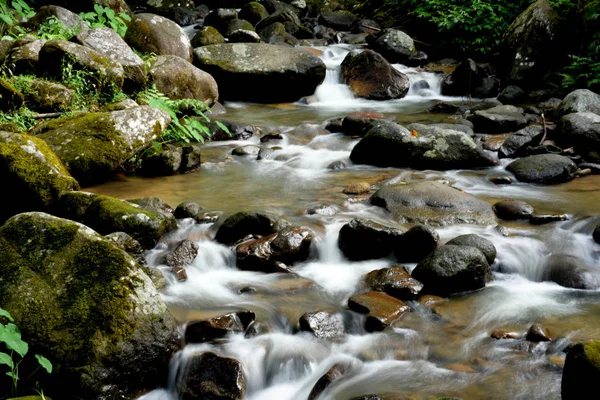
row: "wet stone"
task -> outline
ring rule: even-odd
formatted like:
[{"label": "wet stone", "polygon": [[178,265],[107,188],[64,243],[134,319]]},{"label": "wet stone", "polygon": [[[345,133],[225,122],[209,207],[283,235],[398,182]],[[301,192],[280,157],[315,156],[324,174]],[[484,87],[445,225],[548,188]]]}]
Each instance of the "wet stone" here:
[{"label": "wet stone", "polygon": [[194,202],[185,202],[178,205],[175,210],[174,213],[175,218],[179,219],[190,218],[197,220],[202,214],[203,209],[198,203]]},{"label": "wet stone", "polygon": [[356,261],[380,258],[389,255],[392,251],[394,243],[403,233],[398,229],[382,225],[369,220],[361,219],[354,219],[342,227],[339,234],[338,243],[339,247],[348,259]]},{"label": "wet stone", "polygon": [[176,280],[179,282],[187,281],[188,277],[187,272],[184,268],[180,267],[172,267],[171,270],[171,274],[172,272],[175,276]]},{"label": "wet stone", "polygon": [[491,334],[491,338],[498,340],[505,339],[517,339],[521,337],[521,336],[522,335],[517,332],[507,330],[503,329],[495,329]]},{"label": "wet stone", "polygon": [[518,200],[504,200],[494,204],[493,209],[498,218],[505,220],[511,220],[530,219],[534,212],[534,208],[526,202]]},{"label": "wet stone", "polygon": [[365,282],[371,290],[383,292],[400,300],[413,300],[419,293],[423,289],[423,285],[418,281],[412,277],[404,267],[393,267],[372,271],[365,276]]},{"label": "wet stone", "polygon": [[371,189],[371,185],[369,183],[365,182],[360,182],[358,183],[352,184],[344,188],[343,191],[344,194],[352,195],[356,195],[365,194],[369,193]]},{"label": "wet stone", "polygon": [[350,369],[350,365],[346,362],[341,362],[334,365],[322,376],[318,380],[313,387],[309,395],[307,400],[314,400],[318,399],[321,394],[331,383],[340,378]]},{"label": "wet stone", "polygon": [[550,331],[546,328],[539,324],[533,324],[528,330],[526,336],[526,340],[530,342],[541,342],[550,341],[552,338]]},{"label": "wet stone", "polygon": [[255,319],[255,313],[248,311],[240,311],[231,313],[200,321],[195,321],[188,324],[185,329],[185,338],[187,343],[200,343],[212,341],[223,337],[230,333],[239,332],[244,332],[247,328]]},{"label": "wet stone", "polygon": [[435,230],[425,225],[416,225],[411,228],[396,240],[394,247],[394,251],[396,258],[399,262],[407,262],[405,263],[419,262],[425,258],[425,257],[437,248],[439,241],[439,236]]},{"label": "wet stone", "polygon": [[316,337],[322,339],[339,339],[343,337],[345,332],[344,324],[342,319],[339,315],[330,313],[323,311],[317,311],[319,312],[306,313],[300,318],[299,322],[300,330],[303,331],[312,333]]},{"label": "wet stone", "polygon": [[432,308],[445,302],[447,300],[443,298],[438,296],[430,295],[421,295],[415,300],[422,306],[428,308]]},{"label": "wet stone", "polygon": [[490,182],[491,182],[497,185],[501,185],[510,184],[514,183],[514,179],[512,177],[508,176],[493,176],[489,178]]},{"label": "wet stone", "polygon": [[530,223],[534,225],[540,225],[555,222],[566,221],[570,218],[565,214],[545,215],[537,214],[533,214],[529,220]]},{"label": "wet stone", "polygon": [[198,253],[199,248],[198,244],[190,240],[183,240],[171,253],[167,255],[165,259],[168,266],[173,267],[180,267],[184,266],[189,265],[193,262]]},{"label": "wet stone", "polygon": [[480,250],[484,255],[490,266],[494,261],[496,257],[496,249],[492,242],[480,236],[473,234],[465,234],[454,238],[446,243],[446,245],[471,246],[476,248]]},{"label": "wet stone", "polygon": [[352,310],[362,314],[367,314],[367,318],[365,324],[365,328],[369,331],[380,331],[386,328],[394,321],[401,317],[409,311],[409,307],[401,301],[393,297],[381,292],[372,291],[351,296],[348,301],[348,307]]}]

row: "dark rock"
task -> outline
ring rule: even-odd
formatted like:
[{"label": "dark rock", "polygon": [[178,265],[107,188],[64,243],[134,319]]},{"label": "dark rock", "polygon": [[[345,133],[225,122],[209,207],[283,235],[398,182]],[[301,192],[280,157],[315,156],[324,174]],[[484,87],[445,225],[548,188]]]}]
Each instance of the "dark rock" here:
[{"label": "dark rock", "polygon": [[335,170],[346,169],[347,167],[346,163],[340,160],[338,160],[331,163],[326,167],[331,170]]},{"label": "dark rock", "polygon": [[182,161],[179,170],[180,173],[184,173],[200,168],[201,164],[201,146],[192,144],[182,147]]},{"label": "dark rock", "polygon": [[266,160],[275,158],[277,151],[280,148],[272,148],[262,147],[264,148],[260,148],[260,150],[257,156],[256,160]]},{"label": "dark rock", "polygon": [[358,20],[357,16],[350,12],[345,10],[336,10],[338,11],[326,12],[322,12],[318,18],[318,22],[323,25],[334,29],[340,31],[350,31],[355,24]]},{"label": "dark rock", "polygon": [[243,29],[239,29],[232,32],[229,36],[229,43],[258,43],[262,41],[261,37],[257,33],[253,31]]},{"label": "dark rock", "polygon": [[348,307],[352,310],[362,314],[367,314],[367,318],[365,324],[365,328],[369,331],[380,331],[386,328],[394,321],[401,317],[409,311],[409,307],[399,300],[382,292],[373,291],[351,296],[348,300]]},{"label": "dark rock", "polygon": [[504,106],[497,106],[489,109],[476,111],[467,118],[474,124],[476,132],[483,133],[504,133],[517,131],[527,126],[528,120],[522,109],[509,105]]},{"label": "dark rock", "polygon": [[269,16],[269,14],[263,5],[256,1],[252,1],[243,6],[238,14],[239,18],[246,20],[255,25],[261,20]]},{"label": "dark rock", "polygon": [[61,84],[38,79],[32,79],[23,90],[23,94],[25,97],[25,102],[28,108],[40,112],[58,112],[66,110],[72,107],[75,91]]},{"label": "dark rock", "polygon": [[493,208],[495,213],[500,219],[507,220],[515,220],[530,219],[534,212],[534,208],[526,202],[518,200],[504,200],[498,202],[494,204]]},{"label": "dark rock", "polygon": [[578,152],[596,160],[600,160],[600,113],[596,114],[589,112],[579,112],[565,115],[561,118],[558,124],[560,132],[559,141],[567,147],[574,147]]},{"label": "dark rock", "polygon": [[228,217],[221,225],[216,233],[215,240],[218,242],[229,245],[233,244],[251,234],[258,235],[269,235],[274,233],[272,221],[268,216],[259,213],[239,212]]},{"label": "dark rock", "polygon": [[264,135],[260,138],[260,142],[263,143],[265,143],[277,140],[282,140],[283,138],[284,137],[280,134],[282,133],[275,132],[271,132]]},{"label": "dark rock", "polygon": [[351,366],[347,363],[341,363],[341,362],[334,365],[322,376],[318,380],[313,387],[307,399],[308,400],[317,400],[323,391],[332,383],[336,380],[340,378],[349,370]]},{"label": "dark rock", "polygon": [[529,220],[530,223],[534,225],[540,225],[553,222],[567,221],[568,220],[568,216],[564,214],[543,214],[545,215],[537,214],[533,214]]},{"label": "dark rock", "polygon": [[198,244],[189,240],[185,240],[180,243],[177,246],[173,251],[167,255],[165,259],[168,266],[175,267],[181,267],[189,265],[192,263],[197,255],[199,249]]},{"label": "dark rock", "polygon": [[519,87],[515,85],[509,85],[504,88],[498,97],[499,101],[504,104],[516,104],[520,103],[525,102],[528,94]]},{"label": "dark rock", "polygon": [[8,53],[4,62],[8,65],[15,74],[37,74],[39,67],[39,54],[43,45],[48,41],[44,40],[33,40],[24,42],[24,38],[16,41]]},{"label": "dark rock", "polygon": [[545,101],[538,104],[538,108],[547,116],[552,117],[557,117],[558,111],[558,109],[562,103],[562,100],[557,98],[549,98],[549,99]]},{"label": "dark rock", "polygon": [[391,63],[405,63],[408,58],[415,52],[415,47],[413,39],[408,35],[402,31],[395,29],[384,29],[374,36],[368,38],[369,47],[374,51],[380,54]]},{"label": "dark rock", "polygon": [[435,104],[425,111],[432,113],[437,113],[452,114],[462,111],[463,106],[457,104],[441,101],[436,101]]},{"label": "dark rock", "polygon": [[251,23],[242,19],[237,19],[237,18],[228,21],[224,34],[225,38],[230,38],[233,34],[235,32],[239,30],[254,32],[254,28]]},{"label": "dark rock", "polygon": [[185,365],[180,368],[177,378],[177,391],[182,400],[206,400],[210,399],[229,400],[241,400],[244,398],[246,389],[246,381],[241,362],[232,358],[223,357],[211,352],[194,353],[187,361]]},{"label": "dark rock", "polygon": [[224,36],[226,36],[225,33],[227,26],[230,21],[238,18],[238,13],[236,9],[232,8],[218,8],[212,11],[211,11],[204,21],[204,25],[214,27],[218,31]]},{"label": "dark rock", "polygon": [[255,313],[248,311],[239,311],[203,320],[190,322],[185,326],[185,338],[187,343],[202,343],[212,341],[216,339],[222,338],[231,333],[237,333],[244,332],[255,319]]},{"label": "dark rock", "polygon": [[551,336],[550,331],[539,324],[533,324],[528,330],[526,334],[526,340],[532,342],[540,342],[549,341],[552,339]]},{"label": "dark rock", "polygon": [[491,182],[497,185],[501,185],[510,184],[514,183],[514,179],[512,177],[508,176],[493,176],[489,178],[490,182]]},{"label": "dark rock", "polygon": [[421,261],[437,247],[439,242],[439,236],[435,230],[427,226],[421,225],[417,225],[412,227],[396,240],[394,244],[394,251],[397,261],[405,263],[417,263]]},{"label": "dark rock", "polygon": [[405,61],[406,65],[414,67],[420,67],[426,65],[429,61],[428,55],[425,52],[421,51],[416,51]]},{"label": "dark rock", "polygon": [[484,255],[489,265],[493,263],[496,257],[496,249],[492,242],[480,236],[473,234],[465,234],[454,238],[446,243],[446,245],[471,246],[476,248],[480,250]]},{"label": "dark rock", "polygon": [[412,277],[404,267],[393,267],[372,271],[365,276],[365,282],[371,290],[376,291],[384,292],[391,296],[401,300],[413,300],[419,293],[423,289],[423,285],[418,281]]},{"label": "dark rock", "polygon": [[208,127],[211,133],[211,140],[215,141],[230,140],[245,140],[251,137],[262,133],[261,129],[255,126],[219,119],[219,121],[230,131],[230,135],[224,131],[214,122],[208,124]]},{"label": "dark rock", "polygon": [[600,224],[598,225],[597,225],[593,232],[593,238],[595,242],[600,244]]},{"label": "dark rock", "polygon": [[142,161],[140,173],[146,176],[152,177],[159,176],[168,176],[175,175],[180,169],[182,161],[182,152],[181,148],[167,145],[162,150],[143,159]]},{"label": "dark rock", "polygon": [[423,283],[425,292],[443,296],[447,296],[456,293],[483,288],[491,276],[491,272],[490,267],[483,253],[477,248],[470,246],[458,246],[453,245],[439,247],[422,261],[417,266],[412,272],[413,277]]},{"label": "dark rock", "polygon": [[354,219],[342,227],[339,234],[338,245],[346,257],[351,260],[356,261],[385,257],[391,253],[396,239],[402,235],[402,231],[376,223],[372,221],[361,219]]},{"label": "dark rock", "polygon": [[[382,119],[386,119],[386,117],[382,114],[374,112],[354,112],[343,118],[339,132],[343,132],[345,135],[352,136],[359,136],[361,137],[365,135],[371,127],[371,124],[376,121]],[[333,132],[335,132],[328,129],[329,125],[325,128]]]},{"label": "dark rock", "polygon": [[526,157],[514,161],[506,167],[507,171],[513,173],[518,180],[524,182],[544,184],[550,184],[567,182],[573,179],[577,170],[576,164],[567,157],[555,154],[541,154]]},{"label": "dark rock", "polygon": [[498,158],[514,158],[524,156],[527,147],[535,143],[539,143],[543,136],[544,132],[541,126],[530,125],[510,135],[504,142],[498,151]]},{"label": "dark rock", "polygon": [[560,117],[574,113],[592,113],[600,115],[600,95],[587,89],[578,89],[568,94],[564,99],[563,99],[556,112],[556,117]]},{"label": "dark rock", "polygon": [[[460,63],[451,74],[446,76],[442,81],[442,94],[449,96],[475,96],[475,90],[483,84],[484,79],[488,77],[485,70],[479,66],[476,62],[471,59],[466,59]],[[495,97],[497,94],[497,89],[495,95],[483,97]]]},{"label": "dark rock", "polygon": [[193,202],[185,202],[178,205],[175,210],[174,213],[175,218],[179,219],[188,218],[192,218],[197,221],[202,215],[203,208],[197,203]]},{"label": "dark rock", "polygon": [[351,29],[351,33],[366,33],[375,34],[380,31],[380,24],[376,21],[369,19],[360,19],[355,22]]},{"label": "dark rock", "polygon": [[280,23],[284,25],[286,32],[299,38],[300,39],[312,39],[312,31],[302,25],[297,15],[289,10],[278,10],[257,23],[255,28],[258,33],[268,26],[275,23]]},{"label": "dark rock", "polygon": [[300,330],[303,331],[312,333],[316,337],[322,339],[334,340],[342,338],[345,333],[345,329],[343,321],[338,314],[333,314],[323,311],[317,311],[319,312],[306,313],[300,318],[299,322]]},{"label": "dark rock", "polygon": [[264,27],[258,32],[260,37],[267,43],[272,44],[280,44],[286,42],[286,35],[285,26],[279,22],[275,22],[271,24]]},{"label": "dark rock", "polygon": [[200,11],[195,9],[182,6],[183,7],[172,7],[161,10],[161,14],[165,16],[179,25],[183,27],[192,25],[203,18],[204,18],[203,13]]},{"label": "dark rock", "polygon": [[543,279],[554,282],[562,286],[575,289],[594,290],[600,288],[600,274],[592,267],[587,265],[583,259],[573,256],[561,254],[551,254],[544,264],[544,274]]},{"label": "dark rock", "polygon": [[502,106],[503,104],[495,98],[491,98],[487,99],[484,99],[478,102],[473,102],[467,109],[472,113],[476,111],[480,111],[487,110],[491,109],[495,107]]},{"label": "dark rock", "polygon": [[596,384],[600,378],[600,360],[599,356],[600,350],[600,341],[591,341],[584,343],[578,343],[571,347],[567,354],[562,377],[561,388],[561,400],[576,400],[588,398],[596,391]]},{"label": "dark rock", "polygon": [[345,58],[341,65],[341,71],[342,81],[348,85],[355,96],[361,97],[374,100],[387,100],[405,97],[410,87],[410,82],[407,76],[399,72],[390,65],[382,56],[375,52],[370,50],[366,50],[362,52],[350,52]]},{"label": "dark rock", "polygon": [[481,81],[479,85],[474,88],[472,94],[474,97],[481,98],[494,97],[498,95],[500,88],[501,82],[499,78],[493,77],[484,77]]},{"label": "dark rock", "polygon": [[371,198],[371,204],[382,207],[391,212],[392,216],[396,221],[403,222],[425,223],[435,225],[442,225],[458,223],[493,224],[496,220],[490,204],[473,196],[438,182],[428,181],[421,181],[387,186],[376,192]]},{"label": "dark rock", "polygon": [[225,43],[225,39],[218,30],[211,26],[203,26],[194,36],[191,40],[191,45],[193,48],[210,45],[220,44]]},{"label": "dark rock", "polygon": [[140,243],[128,234],[124,232],[115,232],[104,236],[108,239],[114,242],[118,246],[124,250],[138,262],[141,266],[145,265],[144,250]]}]

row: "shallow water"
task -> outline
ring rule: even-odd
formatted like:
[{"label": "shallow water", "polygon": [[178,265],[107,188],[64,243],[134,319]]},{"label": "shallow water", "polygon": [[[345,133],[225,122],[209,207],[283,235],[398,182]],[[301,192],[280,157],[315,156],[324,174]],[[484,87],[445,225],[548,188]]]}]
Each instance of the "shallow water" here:
[{"label": "shallow water", "polygon": [[[571,340],[600,339],[600,292],[567,289],[545,280],[545,262],[553,253],[574,256],[593,273],[599,273],[600,248],[590,237],[600,214],[598,195],[600,176],[590,176],[552,187],[521,184],[496,186],[487,178],[505,174],[506,159],[498,167],[475,171],[421,171],[353,165],[348,157],[357,140],[325,131],[326,120],[356,111],[376,111],[395,117],[399,123],[448,121],[448,116],[428,114],[424,112],[439,96],[438,76],[409,69],[412,82],[427,79],[433,89],[398,101],[378,102],[354,99],[336,79],[337,69],[348,47],[322,48],[329,69],[325,84],[317,90],[315,103],[274,105],[228,104],[228,119],[261,126],[265,132],[280,131],[284,136],[277,158],[263,161],[232,156],[230,150],[242,144],[260,144],[257,137],[244,142],[214,142],[205,146],[202,169],[180,176],[146,179],[128,177],[86,190],[127,199],[155,195],[174,206],[184,201],[197,201],[207,210],[222,211],[226,215],[243,210],[267,212],[313,229],[316,237],[309,260],[294,266],[295,274],[267,274],[236,270],[233,249],[211,241],[217,226],[180,221],[180,229],[167,237],[147,255],[147,263],[163,270],[170,281],[163,297],[181,323],[240,309],[252,310],[269,333],[250,338],[234,334],[221,344],[188,345],[172,362],[173,378],[168,386],[144,396],[143,400],[174,399],[174,376],[193,352],[209,350],[241,360],[247,380],[246,400],[305,399],[319,377],[337,362],[350,363],[350,371],[331,385],[319,398],[343,400],[369,393],[407,395],[420,399],[443,395],[474,399],[559,399],[564,349]],[[540,212],[569,214],[570,220],[536,227],[521,223],[503,223],[510,233],[504,237],[495,226],[451,226],[437,229],[443,242],[464,233],[477,233],[493,241],[499,254],[493,266],[495,280],[482,290],[452,297],[432,311],[410,302],[411,311],[383,333],[366,333],[362,327],[363,317],[346,309],[347,297],[361,290],[361,277],[367,272],[396,264],[391,258],[352,263],[344,258],[337,246],[338,231],[344,223],[358,216],[399,227],[380,209],[369,205],[367,196],[346,196],[341,189],[352,183],[366,181],[376,188],[389,181],[405,181],[438,178],[492,203],[500,199],[516,198],[528,201]],[[321,309],[341,314],[348,333],[343,341],[332,343],[296,331],[300,315]],[[187,269],[188,280],[178,284],[159,261],[169,242],[188,238],[200,245],[199,255]],[[518,340],[492,340],[489,333],[501,327],[523,333],[533,323],[540,323],[549,328],[558,340],[534,345]],[[307,215],[306,210],[321,204],[332,205],[338,210],[336,215]],[[332,161],[343,161],[349,168],[335,171],[327,168]]]}]

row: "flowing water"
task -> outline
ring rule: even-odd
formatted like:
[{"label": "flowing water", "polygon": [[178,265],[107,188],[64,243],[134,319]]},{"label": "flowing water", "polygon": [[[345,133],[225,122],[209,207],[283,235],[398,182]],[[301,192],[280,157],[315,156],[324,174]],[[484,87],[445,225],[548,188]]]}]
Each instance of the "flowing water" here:
[{"label": "flowing water", "polygon": [[[381,102],[353,98],[347,87],[339,82],[339,65],[351,47],[340,45],[319,49],[328,68],[326,80],[317,90],[311,105],[287,104],[273,105],[227,104],[227,119],[260,126],[264,132],[279,131],[284,135],[273,158],[265,160],[230,156],[232,149],[242,144],[260,144],[257,137],[244,142],[214,142],[206,144],[202,169],[185,175],[150,179],[128,177],[87,190],[123,198],[158,196],[174,206],[184,201],[196,201],[206,209],[231,213],[244,210],[272,213],[316,232],[310,259],[293,267],[295,274],[267,274],[236,270],[234,250],[211,240],[217,226],[209,224],[197,225],[188,220],[180,221],[180,227],[146,256],[149,264],[163,270],[169,281],[163,297],[181,323],[240,309],[252,310],[266,333],[250,338],[235,333],[219,344],[187,345],[172,361],[170,383],[142,398],[146,400],[177,400],[174,384],[176,373],[185,369],[186,361],[193,352],[209,350],[241,360],[247,377],[247,400],[285,400],[306,399],[316,381],[333,365],[342,361],[350,364],[349,370],[325,390],[320,398],[344,400],[367,394],[388,394],[423,399],[442,395],[473,399],[560,399],[560,383],[565,347],[573,340],[600,339],[600,292],[569,289],[544,281],[547,258],[557,254],[573,256],[593,274],[599,271],[600,248],[590,237],[594,226],[600,221],[599,176],[589,176],[556,186],[511,185],[497,186],[488,181],[489,176],[505,174],[506,159],[498,167],[476,171],[420,171],[352,165],[348,155],[358,140],[325,131],[326,120],[356,111],[374,111],[395,117],[399,123],[422,122],[451,122],[450,116],[423,112],[438,98],[458,102],[465,100],[440,96],[439,75],[397,65],[414,83],[425,79],[429,84],[429,90],[411,90],[405,99]],[[363,317],[346,309],[347,297],[361,290],[361,278],[366,272],[394,265],[392,258],[350,263],[336,247],[340,227],[356,216],[399,227],[383,210],[369,205],[367,196],[348,197],[340,192],[348,184],[365,181],[377,188],[386,182],[437,178],[491,202],[507,198],[525,199],[540,212],[567,213],[571,220],[540,226],[507,222],[508,236],[494,226],[449,226],[438,230],[443,242],[464,233],[476,233],[493,241],[499,254],[493,266],[495,280],[481,290],[455,297],[431,310],[409,302],[412,310],[383,333],[367,333],[363,328]],[[296,331],[300,315],[320,309],[341,314],[348,333],[342,341],[328,342]],[[197,241],[200,253],[187,269],[187,282],[177,282],[159,262],[170,242],[188,238]],[[535,345],[519,340],[492,340],[489,333],[499,328],[523,332],[533,323],[541,323],[560,339]],[[306,210],[323,205],[332,206],[336,213],[306,214]],[[338,170],[327,169],[330,162],[343,161],[349,168]]]}]

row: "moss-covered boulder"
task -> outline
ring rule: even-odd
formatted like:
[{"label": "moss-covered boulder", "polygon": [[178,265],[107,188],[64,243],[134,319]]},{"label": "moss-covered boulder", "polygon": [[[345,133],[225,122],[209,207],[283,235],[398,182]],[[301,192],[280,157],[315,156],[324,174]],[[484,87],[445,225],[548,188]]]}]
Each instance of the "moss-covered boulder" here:
[{"label": "moss-covered boulder", "polygon": [[30,40],[23,39],[15,41],[15,44],[10,51],[6,60],[6,64],[13,70],[15,74],[21,75],[30,74],[36,74],[38,70],[39,56],[41,49],[46,42],[45,40]]},{"label": "moss-covered boulder", "polygon": [[53,40],[45,43],[39,53],[39,58],[38,69],[40,73],[47,74],[53,78],[60,79],[63,77],[65,63],[72,64],[73,70],[83,70],[95,75],[103,87],[112,84],[119,88],[123,86],[124,78],[124,70],[122,66],[109,58],[90,48],[74,43],[62,40]]},{"label": "moss-covered boulder", "polygon": [[125,232],[135,239],[146,249],[154,247],[161,237],[177,228],[177,223],[172,214],[149,210],[130,202],[107,196],[75,191],[63,194],[55,208],[55,213],[59,216],[83,223],[101,234],[105,235],[115,232]]},{"label": "moss-covered boulder", "polygon": [[242,100],[266,103],[293,102],[304,96],[313,94],[316,88],[324,80],[326,68],[323,61],[313,55],[298,49],[260,43],[238,43],[207,46],[194,49],[194,65],[207,72],[213,76],[219,86],[220,98],[226,100]]},{"label": "moss-covered boulder", "polygon": [[313,36],[312,31],[305,27],[301,22],[298,16],[292,11],[285,9],[281,9],[276,11],[267,17],[258,22],[255,27],[257,32],[259,32],[266,27],[276,22],[282,23],[289,34],[293,35],[299,39],[312,39]]},{"label": "moss-covered boulder", "polygon": [[405,63],[408,59],[415,51],[415,47],[413,39],[407,34],[402,31],[395,29],[384,29],[376,35],[367,39],[370,47],[375,51],[379,53],[392,63]]},{"label": "moss-covered boulder", "polygon": [[568,351],[564,367],[561,386],[561,396],[562,400],[576,400],[590,398],[597,390],[597,383],[600,378],[600,341],[592,341],[584,343],[579,343],[575,345]]},{"label": "moss-covered boulder", "polygon": [[266,9],[261,3],[256,1],[252,1],[243,6],[238,14],[239,18],[246,20],[255,25],[261,20],[267,17],[269,14]]},{"label": "moss-covered boulder", "polygon": [[229,21],[228,22],[224,32],[223,33],[225,37],[230,38],[233,33],[238,30],[254,31],[254,26],[248,21],[236,18]]},{"label": "moss-covered boulder", "polygon": [[76,40],[81,44],[98,52],[98,53],[123,67],[125,83],[126,87],[136,88],[144,85],[147,81],[146,68],[144,62],[115,31],[107,27],[97,28],[84,31],[76,36]]},{"label": "moss-covered boulder", "polygon": [[192,61],[192,48],[188,37],[181,27],[174,22],[166,18],[154,14],[146,13],[137,14],[131,23],[130,23],[124,40],[133,48],[144,53],[154,53],[157,55],[173,55],[178,56],[187,61]]},{"label": "moss-covered boulder", "polygon": [[45,142],[35,137],[24,134],[4,132],[0,132],[0,175],[5,186],[5,194],[2,207],[0,209],[0,222],[4,222],[10,216],[27,211],[41,211],[48,210],[58,198],[60,193],[64,191],[79,190],[79,185],[69,174],[60,160]]},{"label": "moss-covered boulder", "polygon": [[23,93],[25,97],[25,102],[28,108],[40,112],[56,112],[71,109],[73,100],[75,94],[74,90],[70,89],[59,83],[38,79],[33,79],[24,84]]},{"label": "moss-covered boulder", "polygon": [[220,44],[225,43],[225,39],[214,27],[210,26],[203,26],[195,35],[191,40],[191,44],[193,48],[210,45],[216,44]]},{"label": "moss-covered boulder", "polygon": [[218,90],[217,83],[212,76],[179,57],[173,56],[158,56],[155,60],[150,70],[150,74],[151,82],[155,84],[156,88],[167,96],[172,99],[193,99],[202,101],[211,106],[218,101]]},{"label": "moss-covered boulder", "polygon": [[57,119],[43,124],[32,130],[31,134],[37,136],[47,142],[57,154],[74,177],[80,182],[85,185],[101,182],[111,177],[119,167],[139,150],[150,144],[153,140],[161,135],[170,122],[170,117],[166,112],[147,106],[140,106],[135,108],[118,111],[102,113],[88,113]]},{"label": "moss-covered boulder", "polygon": [[176,323],[153,284],[135,261],[114,243],[81,224],[42,213],[34,212],[15,215],[0,228],[0,305],[11,313],[33,352],[42,354],[52,361],[55,368],[50,380],[42,383],[45,393],[55,398],[135,398],[138,394],[155,388],[157,383],[167,381],[169,359],[179,347],[179,336]]},{"label": "moss-covered boulder", "polygon": [[[26,27],[31,30],[36,30],[50,18],[54,18],[62,23],[66,27],[76,31],[82,31],[89,28],[88,24],[78,15],[74,12],[70,11],[71,8],[68,9],[57,5],[44,5],[46,6],[40,7],[35,15],[26,22]],[[59,1],[54,1],[53,4],[59,3]]]},{"label": "moss-covered boulder", "polygon": [[0,110],[7,111],[17,109],[23,106],[24,102],[24,98],[22,93],[20,92],[5,79],[0,78]]}]

